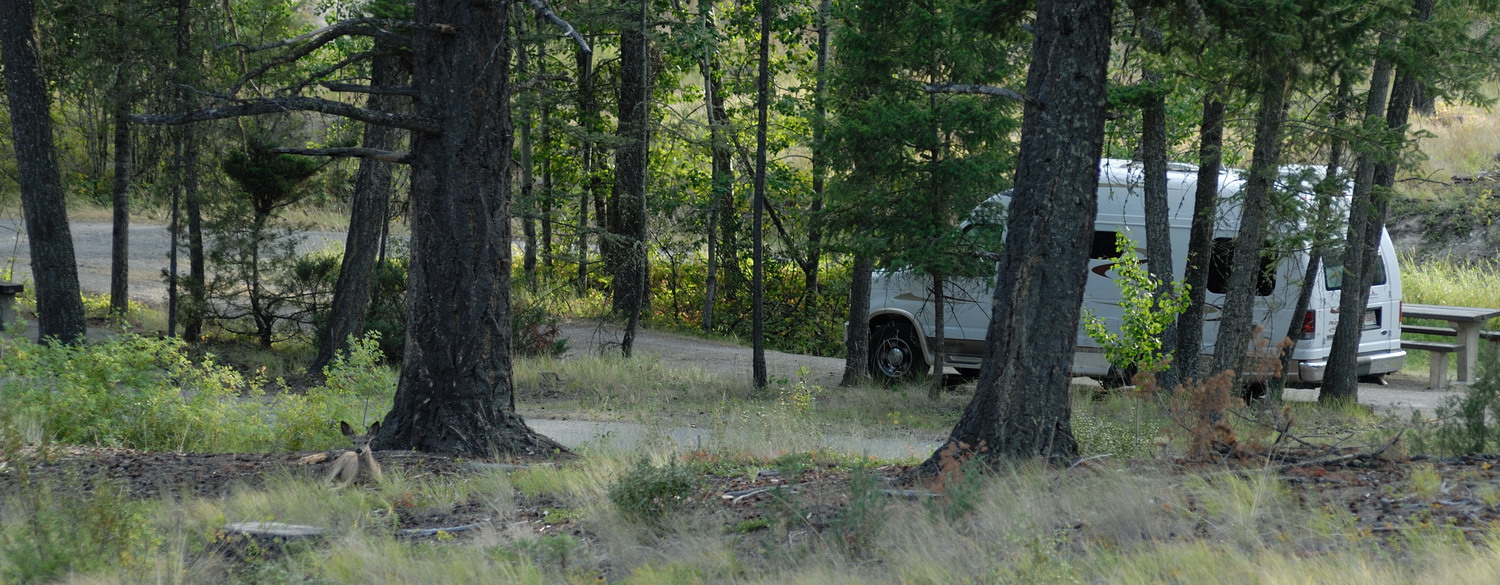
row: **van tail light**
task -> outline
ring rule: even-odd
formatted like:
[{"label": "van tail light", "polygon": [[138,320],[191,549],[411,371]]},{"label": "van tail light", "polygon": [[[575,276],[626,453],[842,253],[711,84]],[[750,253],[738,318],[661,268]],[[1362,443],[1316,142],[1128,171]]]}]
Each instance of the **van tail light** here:
[{"label": "van tail light", "polygon": [[1301,330],[1301,339],[1308,340],[1313,338],[1316,330],[1316,311],[1308,310],[1304,314]]}]

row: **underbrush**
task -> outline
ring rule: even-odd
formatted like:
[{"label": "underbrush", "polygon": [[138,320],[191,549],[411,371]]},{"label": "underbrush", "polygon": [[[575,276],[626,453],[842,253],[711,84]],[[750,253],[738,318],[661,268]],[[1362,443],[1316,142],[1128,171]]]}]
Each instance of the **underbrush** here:
[{"label": "underbrush", "polygon": [[334,420],[376,420],[390,403],[395,383],[394,373],[380,363],[377,341],[370,337],[356,343],[350,353],[338,357],[326,371],[328,382],[301,392],[284,391],[286,384],[257,373],[246,375],[207,356],[191,359],[182,341],[168,338],[156,339],[126,334],[96,343],[80,345],[37,344],[18,338],[0,339],[0,426],[20,430],[32,443],[44,439],[55,442],[161,451],[225,452],[298,450],[342,446],[345,442],[333,425]]},{"label": "underbrush", "polygon": [[[382,486],[330,491],[306,477],[277,476],[257,490],[238,490],[224,497],[129,502],[105,488],[90,495],[40,495],[54,486],[32,486],[0,507],[0,573],[7,582],[157,583],[649,583],[655,585],[714,583],[913,584],[984,583],[1370,583],[1491,582],[1500,578],[1499,540],[1438,524],[1402,525],[1381,536],[1358,524],[1336,502],[1293,491],[1274,469],[1213,466],[1194,470],[1147,464],[1091,465],[1088,471],[1062,471],[1029,464],[985,474],[975,470],[928,497],[923,484],[891,491],[899,468],[807,453],[758,458],[733,451],[629,452],[602,448],[568,464],[450,476],[403,476],[399,470]],[[225,524],[255,520],[313,525],[332,529],[326,538],[277,547],[225,546]],[[399,536],[395,515],[417,517],[459,509],[475,510],[491,519],[479,529]],[[739,501],[721,496],[754,484],[766,488]]]}]

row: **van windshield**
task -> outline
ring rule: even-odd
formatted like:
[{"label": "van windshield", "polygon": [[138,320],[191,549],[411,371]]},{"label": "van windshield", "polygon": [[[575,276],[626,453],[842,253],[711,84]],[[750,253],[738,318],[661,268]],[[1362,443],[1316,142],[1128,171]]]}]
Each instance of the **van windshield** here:
[{"label": "van windshield", "polygon": [[[1342,262],[1343,256],[1343,249],[1330,250],[1323,262],[1323,274],[1327,291],[1341,290],[1344,273]],[[1374,267],[1374,276],[1371,282],[1372,286],[1385,285],[1387,279],[1383,255],[1377,255]]]}]

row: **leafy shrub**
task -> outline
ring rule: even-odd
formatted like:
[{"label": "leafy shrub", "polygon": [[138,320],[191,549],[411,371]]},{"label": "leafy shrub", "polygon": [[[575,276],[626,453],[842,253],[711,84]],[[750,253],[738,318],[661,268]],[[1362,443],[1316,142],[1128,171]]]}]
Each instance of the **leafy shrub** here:
[{"label": "leafy shrub", "polygon": [[1500,445],[1500,408],[1500,360],[1489,359],[1481,369],[1480,376],[1463,395],[1451,397],[1436,409],[1432,423],[1416,425],[1407,438],[1414,452],[1448,456],[1491,452]]},{"label": "leafy shrub", "polygon": [[245,376],[208,356],[195,361],[188,357],[182,341],[125,335],[96,344],[72,346],[35,344],[21,339],[0,339],[0,411],[0,424],[38,428],[49,439],[64,443],[115,446],[158,451],[228,451],[321,448],[344,444],[331,422],[342,418],[362,420],[362,409],[371,402],[385,404],[393,385],[390,372],[376,365],[369,339],[330,366],[331,385],[310,388],[306,393],[281,392],[268,396],[264,389],[272,383],[260,376]]},{"label": "leafy shrub", "polygon": [[669,514],[684,505],[699,487],[698,477],[688,469],[673,462],[663,466],[655,466],[643,457],[608,490],[608,498],[626,518],[655,525],[659,525]]}]

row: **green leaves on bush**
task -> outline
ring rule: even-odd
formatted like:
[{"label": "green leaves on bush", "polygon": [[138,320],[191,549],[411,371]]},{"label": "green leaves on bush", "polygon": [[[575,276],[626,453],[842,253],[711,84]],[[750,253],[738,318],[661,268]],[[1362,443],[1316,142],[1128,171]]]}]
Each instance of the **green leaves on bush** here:
[{"label": "green leaves on bush", "polygon": [[629,519],[659,525],[669,514],[684,505],[699,488],[699,478],[690,470],[673,462],[658,467],[643,457],[608,490],[608,497],[620,513]]},{"label": "green leaves on bush", "polygon": [[292,450],[335,447],[345,443],[331,422],[341,419],[360,420],[383,414],[383,410],[365,413],[368,404],[389,404],[395,376],[378,363],[372,340],[359,342],[329,368],[330,383],[300,393],[287,390],[267,393],[273,382],[258,375],[247,376],[211,358],[190,359],[182,341],[126,335],[95,344],[74,346],[39,345],[20,339],[0,339],[0,425],[39,429],[49,439],[63,443],[114,446],[147,450],[213,452]]}]

